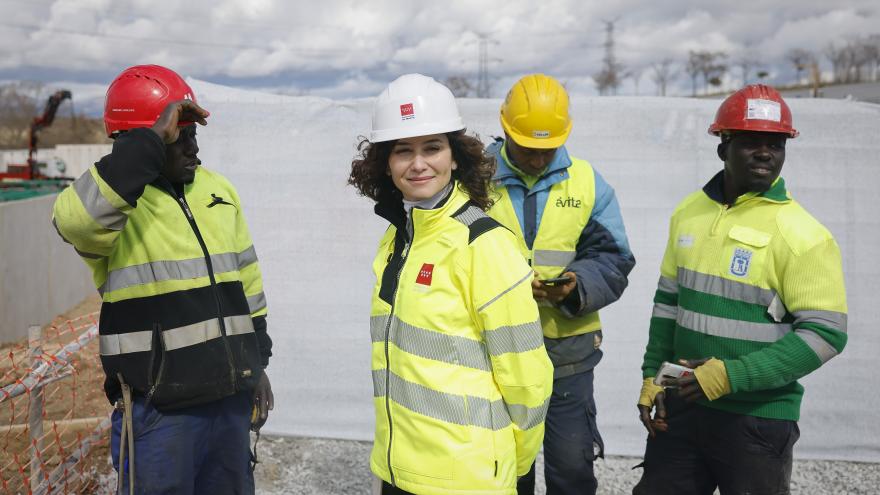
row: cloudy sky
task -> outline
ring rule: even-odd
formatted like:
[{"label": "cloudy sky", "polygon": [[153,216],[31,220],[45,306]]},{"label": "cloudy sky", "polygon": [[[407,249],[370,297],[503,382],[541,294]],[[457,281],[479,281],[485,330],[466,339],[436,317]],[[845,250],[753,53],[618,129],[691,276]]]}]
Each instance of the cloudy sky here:
[{"label": "cloudy sky", "polygon": [[[156,63],[169,66],[183,74],[221,84],[279,92],[342,98],[376,95],[395,76],[416,70],[443,80],[451,76],[466,76],[476,87],[480,35],[488,37],[491,96],[503,96],[510,84],[523,74],[538,71],[558,76],[576,96],[597,94],[592,77],[601,67],[606,21],[615,21],[615,55],[625,66],[642,77],[627,79],[618,94],[655,94],[650,66],[667,57],[680,66],[691,49],[725,50],[731,63],[745,56],[762,60],[772,83],[791,83],[794,71],[784,54],[797,47],[820,53],[830,43],[842,44],[853,37],[880,33],[880,3],[875,0],[813,0],[710,2],[692,0],[599,2],[578,0],[478,0],[472,1],[358,0],[190,0],[186,2],[162,0],[0,0],[0,81],[35,80],[55,87],[65,85],[82,98],[100,96],[114,75],[131,64]],[[690,95],[690,82],[686,75],[678,76],[669,93]],[[742,83],[738,69],[724,80],[729,89]]]}]

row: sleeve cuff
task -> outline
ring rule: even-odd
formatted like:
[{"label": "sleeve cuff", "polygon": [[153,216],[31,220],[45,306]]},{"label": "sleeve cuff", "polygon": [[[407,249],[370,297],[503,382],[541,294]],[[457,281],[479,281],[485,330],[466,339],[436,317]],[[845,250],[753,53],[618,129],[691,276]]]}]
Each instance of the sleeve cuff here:
[{"label": "sleeve cuff", "polygon": [[585,306],[585,298],[581,296],[582,284],[578,279],[576,288],[569,293],[557,306],[563,313],[566,317],[573,318],[579,315]]}]

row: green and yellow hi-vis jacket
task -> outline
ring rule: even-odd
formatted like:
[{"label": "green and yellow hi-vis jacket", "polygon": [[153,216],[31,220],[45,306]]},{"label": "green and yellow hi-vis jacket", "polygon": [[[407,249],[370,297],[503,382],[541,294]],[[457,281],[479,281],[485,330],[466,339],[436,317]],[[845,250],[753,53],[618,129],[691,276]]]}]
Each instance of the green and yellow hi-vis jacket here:
[{"label": "green and yellow hi-vis jacket", "polygon": [[111,402],[120,396],[117,372],[139,394],[149,397],[158,408],[171,409],[209,402],[253,387],[271,355],[271,341],[266,333],[266,304],[256,255],[236,191],[224,177],[199,166],[193,183],[176,187],[159,175],[165,159],[164,143],[150,129],[136,129],[118,137],[111,152],[59,195],[54,205],[53,222],[63,239],[72,244],[91,269],[94,282],[103,299],[99,326],[101,359],[106,376],[105,390]]},{"label": "green and yellow hi-vis jacket", "polygon": [[423,494],[516,494],[516,476],[526,474],[543,442],[544,420],[551,392],[553,369],[544,347],[538,312],[531,290],[532,271],[518,251],[514,235],[469,201],[468,196],[456,186],[447,198],[433,210],[413,209],[411,239],[406,233],[407,217],[401,205],[377,205],[377,212],[392,223],[381,241],[373,266],[377,282],[373,292],[371,313],[372,363],[376,428],[370,468],[378,477],[408,492]]},{"label": "green and yellow hi-vis jacket", "polygon": [[723,171],[700,191],[692,194],[679,205],[673,214],[650,326],[650,333],[642,368],[644,377],[654,376],[662,361],[714,357],[724,360],[732,393],[702,405],[735,413],[767,418],[798,420],[803,388],[797,381],[842,351],[847,341],[847,306],[839,248],[830,232],[788,195],[781,177],[764,193],[746,193],[728,207],[722,203]]}]

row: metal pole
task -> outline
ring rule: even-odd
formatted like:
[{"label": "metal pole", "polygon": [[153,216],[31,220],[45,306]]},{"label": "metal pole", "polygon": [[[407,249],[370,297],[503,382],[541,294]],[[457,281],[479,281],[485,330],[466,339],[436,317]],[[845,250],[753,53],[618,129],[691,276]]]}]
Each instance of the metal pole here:
[{"label": "metal pole", "polygon": [[[30,474],[30,485],[31,491],[36,490],[43,478],[40,453],[42,447],[43,427],[43,384],[39,381],[30,392],[29,411],[28,419],[31,445]],[[28,328],[29,350],[32,369],[36,369],[41,363],[40,357],[42,353],[41,341],[42,333],[42,327],[33,325]]]}]

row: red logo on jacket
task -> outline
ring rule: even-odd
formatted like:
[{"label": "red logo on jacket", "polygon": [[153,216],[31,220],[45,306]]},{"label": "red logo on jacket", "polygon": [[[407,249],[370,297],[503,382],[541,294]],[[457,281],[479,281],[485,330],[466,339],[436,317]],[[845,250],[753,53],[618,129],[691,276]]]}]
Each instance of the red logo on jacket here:
[{"label": "red logo on jacket", "polygon": [[416,280],[416,283],[421,285],[430,286],[432,281],[432,274],[434,266],[435,265],[426,263],[422,265]]}]

